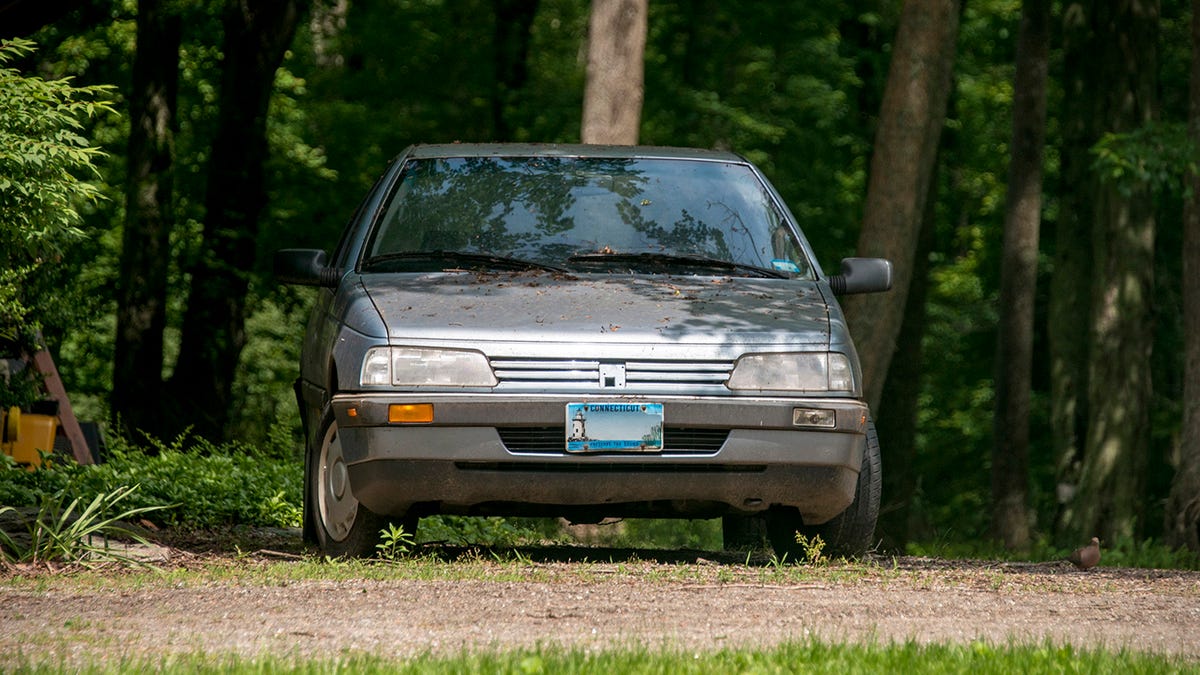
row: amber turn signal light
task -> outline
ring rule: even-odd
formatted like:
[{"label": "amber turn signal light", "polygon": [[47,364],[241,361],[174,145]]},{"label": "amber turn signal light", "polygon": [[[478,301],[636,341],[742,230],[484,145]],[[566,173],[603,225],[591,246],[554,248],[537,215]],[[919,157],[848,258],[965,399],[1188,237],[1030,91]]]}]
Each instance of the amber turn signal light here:
[{"label": "amber turn signal light", "polygon": [[388,419],[389,423],[405,424],[412,424],[431,423],[433,420],[433,404],[390,404],[388,410]]}]

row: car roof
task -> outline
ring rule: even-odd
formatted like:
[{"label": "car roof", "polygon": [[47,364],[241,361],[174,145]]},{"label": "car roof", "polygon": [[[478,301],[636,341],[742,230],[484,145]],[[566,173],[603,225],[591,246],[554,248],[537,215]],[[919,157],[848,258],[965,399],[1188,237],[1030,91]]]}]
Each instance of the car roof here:
[{"label": "car roof", "polygon": [[556,156],[562,157],[631,158],[697,159],[701,160],[748,163],[741,155],[727,151],[677,147],[522,143],[451,143],[447,144],[420,144],[411,146],[404,152],[405,156],[414,158],[501,157]]}]

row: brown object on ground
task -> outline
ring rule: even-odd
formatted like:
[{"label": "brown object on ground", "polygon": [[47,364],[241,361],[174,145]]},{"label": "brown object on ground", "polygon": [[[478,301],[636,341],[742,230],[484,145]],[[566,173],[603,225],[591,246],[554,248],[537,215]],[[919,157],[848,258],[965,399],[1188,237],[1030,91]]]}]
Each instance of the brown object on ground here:
[{"label": "brown object on ground", "polygon": [[1088,545],[1075,550],[1067,559],[1078,568],[1086,570],[1096,566],[1100,560],[1099,538],[1093,537]]}]

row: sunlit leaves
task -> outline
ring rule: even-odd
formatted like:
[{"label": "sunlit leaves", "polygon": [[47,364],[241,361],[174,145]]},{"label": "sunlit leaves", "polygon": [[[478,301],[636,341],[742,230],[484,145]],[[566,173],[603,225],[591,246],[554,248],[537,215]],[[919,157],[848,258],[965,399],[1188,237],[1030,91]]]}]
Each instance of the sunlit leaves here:
[{"label": "sunlit leaves", "polygon": [[1186,177],[1197,171],[1198,150],[1189,137],[1185,123],[1162,122],[1150,124],[1126,133],[1107,133],[1092,147],[1093,167],[1105,181],[1112,183],[1125,197],[1142,187],[1149,187],[1157,191],[1180,192],[1184,189]]},{"label": "sunlit leaves", "polygon": [[114,112],[107,99],[112,93],[110,86],[73,87],[67,79],[49,81],[24,75],[5,64],[34,52],[34,44],[19,39],[0,43],[0,262],[6,272],[0,282],[0,337],[11,339],[35,322],[37,304],[54,302],[50,289],[31,288],[29,282],[38,267],[53,262],[71,242],[82,236],[80,206],[102,199],[100,189],[91,181],[99,178],[94,165],[102,153],[83,136],[83,119]]}]

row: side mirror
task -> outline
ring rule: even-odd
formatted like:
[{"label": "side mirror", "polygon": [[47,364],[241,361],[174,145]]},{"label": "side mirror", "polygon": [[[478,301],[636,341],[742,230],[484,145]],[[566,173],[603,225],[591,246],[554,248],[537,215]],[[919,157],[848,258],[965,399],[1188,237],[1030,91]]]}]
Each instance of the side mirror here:
[{"label": "side mirror", "polygon": [[335,287],[343,274],[341,269],[326,267],[327,257],[326,251],[315,249],[283,249],[276,252],[274,258],[274,274],[278,281],[285,284]]},{"label": "side mirror", "polygon": [[834,294],[839,295],[880,292],[889,290],[892,285],[892,265],[889,260],[881,258],[846,258],[841,261],[841,273],[830,277],[829,282]]}]

